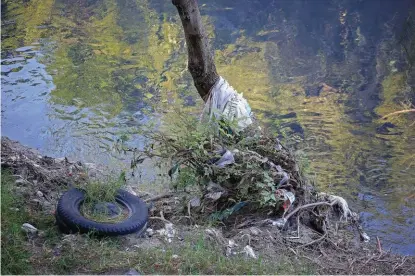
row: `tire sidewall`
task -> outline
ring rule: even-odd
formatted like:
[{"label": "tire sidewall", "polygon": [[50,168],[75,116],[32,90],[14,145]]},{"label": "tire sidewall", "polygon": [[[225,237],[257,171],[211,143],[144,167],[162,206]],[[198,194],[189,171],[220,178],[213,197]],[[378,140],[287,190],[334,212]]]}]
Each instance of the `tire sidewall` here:
[{"label": "tire sidewall", "polygon": [[91,220],[82,215],[80,211],[80,207],[85,198],[85,192],[76,188],[72,188],[63,194],[58,203],[57,212],[56,216],[59,217],[58,226],[63,224],[72,232],[88,233],[91,232],[98,235],[106,235],[110,236],[123,235],[137,232],[141,230],[146,226],[148,219],[148,209],[146,203],[139,198],[126,191],[121,189],[117,191],[116,198],[117,203],[121,204],[127,208],[128,208],[130,214],[128,218],[118,223],[102,223]]}]

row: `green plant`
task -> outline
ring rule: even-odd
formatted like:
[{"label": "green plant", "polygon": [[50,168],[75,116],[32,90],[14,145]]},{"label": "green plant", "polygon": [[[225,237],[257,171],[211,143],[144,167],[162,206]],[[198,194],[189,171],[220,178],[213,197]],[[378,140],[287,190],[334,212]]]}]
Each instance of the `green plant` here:
[{"label": "green plant", "polygon": [[107,177],[101,180],[92,180],[86,183],[80,185],[79,187],[85,191],[85,202],[89,203],[106,202],[114,202],[117,191],[125,185],[125,172],[122,172],[118,178]]},{"label": "green plant", "polygon": [[[253,124],[241,133],[234,133],[236,121],[214,120],[202,120],[179,110],[174,115],[169,116],[170,120],[156,130],[150,129],[141,133],[151,142],[141,150],[132,150],[139,159],[156,157],[154,161],[163,162],[169,161],[171,165],[168,175],[173,179],[174,187],[184,189],[188,187],[193,189],[198,188],[203,195],[211,182],[223,187],[227,192],[224,199],[219,194],[220,203],[214,207],[217,217],[226,218],[234,206],[239,202],[248,202],[262,208],[278,209],[282,199],[276,196],[276,190],[280,187],[280,183],[290,181],[289,186],[295,189],[303,183],[302,177],[298,171],[294,157],[289,150],[282,146],[275,136],[259,129],[258,125]],[[231,164],[224,166],[217,166],[217,162],[227,150],[227,156],[233,155],[235,161]]]},{"label": "green plant", "polygon": [[[116,222],[125,219],[128,215],[127,210],[122,206],[116,202],[116,195],[118,190],[122,188],[125,184],[125,172],[122,172],[118,178],[105,177],[105,179],[97,180],[93,180],[83,184],[78,187],[85,191],[85,199],[81,206],[81,211],[84,216],[96,221],[105,222]],[[108,211],[104,207],[99,210],[95,207],[100,203],[113,203],[114,205],[119,207],[121,211],[120,215],[112,218],[108,216]]]}]

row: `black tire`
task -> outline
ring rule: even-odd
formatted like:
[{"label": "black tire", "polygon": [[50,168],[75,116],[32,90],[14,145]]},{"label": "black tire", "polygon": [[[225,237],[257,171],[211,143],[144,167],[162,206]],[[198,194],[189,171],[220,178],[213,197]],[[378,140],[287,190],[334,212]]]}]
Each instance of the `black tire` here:
[{"label": "black tire", "polygon": [[71,232],[67,225],[63,222],[59,215],[58,216],[56,212],[55,216],[56,220],[56,224],[58,227],[60,231],[61,232],[65,234],[70,234]]},{"label": "black tire", "polygon": [[139,198],[123,190],[118,190],[116,197],[116,202],[128,208],[129,212],[129,217],[123,221],[116,223],[102,223],[91,220],[83,216],[80,212],[80,206],[85,197],[83,191],[79,189],[73,188],[63,194],[58,203],[56,214],[57,223],[60,228],[67,229],[71,232],[89,233],[90,232],[97,235],[109,236],[124,235],[138,232],[146,226],[148,219],[148,209],[145,202]]}]

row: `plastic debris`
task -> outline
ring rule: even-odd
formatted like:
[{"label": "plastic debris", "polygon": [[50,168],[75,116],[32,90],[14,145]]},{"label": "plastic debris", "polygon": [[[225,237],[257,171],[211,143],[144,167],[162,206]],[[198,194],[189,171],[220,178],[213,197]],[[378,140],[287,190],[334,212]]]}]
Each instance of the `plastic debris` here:
[{"label": "plastic debris", "polygon": [[287,221],[285,218],[282,218],[278,219],[274,221],[272,221],[272,225],[275,226],[276,226],[280,229],[282,229],[285,225]]},{"label": "plastic debris", "polygon": [[252,258],[257,259],[257,257],[252,247],[248,245],[247,244],[244,248],[244,252],[246,255],[247,256]]},{"label": "plastic debris", "polygon": [[367,242],[366,243],[370,241],[370,238],[368,234],[364,232],[360,233],[360,236],[363,242]]},{"label": "plastic debris", "polygon": [[319,192],[318,197],[324,200],[328,200],[330,203],[334,203],[341,209],[342,213],[342,215],[340,219],[344,219],[347,221],[348,218],[357,219],[358,219],[358,215],[354,212],[352,212],[348,206],[348,205],[347,201],[343,198],[339,196],[332,195],[325,193],[320,193]]},{"label": "plastic debris", "polygon": [[169,223],[166,223],[164,228],[157,230],[160,236],[164,236],[166,241],[170,243],[171,243],[176,233],[176,231],[173,227],[173,224]]},{"label": "plastic debris", "polygon": [[38,231],[39,230],[32,225],[28,223],[24,223],[21,228],[23,231],[29,234],[36,234]]},{"label": "plastic debris", "polygon": [[220,168],[222,168],[228,165],[235,163],[234,155],[228,150],[225,151],[225,152],[219,160],[215,162],[215,165]]},{"label": "plastic debris", "polygon": [[215,201],[222,197],[227,195],[227,193],[226,189],[225,189],[219,185],[211,181],[210,181],[207,187],[207,193],[205,194],[205,198],[208,198],[213,200],[214,201]]},{"label": "plastic debris", "polygon": [[228,244],[226,250],[226,256],[228,257],[232,255],[233,255],[237,254],[234,251],[234,250],[237,246],[237,245],[234,240],[230,239],[229,241],[228,239]]},{"label": "plastic debris", "polygon": [[189,202],[190,206],[193,207],[200,207],[201,205],[201,201],[199,197],[196,197],[192,198]]},{"label": "plastic debris", "polygon": [[205,195],[205,198],[208,198],[213,200],[214,201],[218,200],[222,195],[224,193],[220,192],[211,192],[213,193],[209,193]]},{"label": "plastic debris", "polygon": [[283,200],[284,201],[283,205],[284,211],[285,213],[290,207],[295,200],[295,195],[291,192],[284,189],[277,189],[275,193],[276,197]]},{"label": "plastic debris", "polygon": [[234,131],[241,131],[252,123],[252,114],[251,109],[248,103],[244,97],[240,94],[224,79],[221,76],[216,83],[212,88],[208,99],[206,102],[202,116],[202,120],[207,113],[210,119],[213,117],[215,117],[217,121],[223,118],[229,121],[237,120],[237,129],[234,129]]},{"label": "plastic debris", "polygon": [[147,228],[146,230],[146,234],[150,237],[154,235],[154,230],[151,228]]}]

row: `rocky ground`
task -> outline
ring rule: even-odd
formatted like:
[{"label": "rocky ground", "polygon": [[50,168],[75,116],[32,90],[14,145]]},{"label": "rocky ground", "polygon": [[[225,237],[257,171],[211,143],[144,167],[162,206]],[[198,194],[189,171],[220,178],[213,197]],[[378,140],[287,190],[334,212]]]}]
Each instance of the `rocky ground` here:
[{"label": "rocky ground", "polygon": [[[307,229],[301,229],[302,225],[298,223],[298,229],[282,231],[277,227],[263,219],[255,219],[247,211],[234,216],[231,224],[213,223],[196,215],[192,209],[193,204],[183,204],[181,193],[170,193],[162,195],[138,194],[150,205],[150,218],[147,230],[141,234],[135,234],[122,237],[98,239],[87,235],[65,235],[59,232],[55,224],[54,213],[58,198],[69,187],[100,174],[103,169],[93,164],[85,164],[70,161],[65,158],[58,159],[42,156],[37,152],[5,137],[2,137],[1,163],[2,167],[2,273],[19,274],[31,273],[38,274],[143,274],[309,274],[415,274],[415,258],[396,255],[383,249],[380,241],[373,240],[368,243],[361,242],[360,237],[356,231],[341,231],[340,226],[328,237]],[[127,187],[132,193],[136,192],[133,187]]]}]

